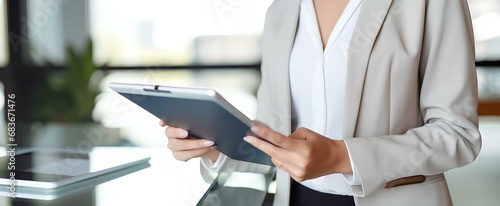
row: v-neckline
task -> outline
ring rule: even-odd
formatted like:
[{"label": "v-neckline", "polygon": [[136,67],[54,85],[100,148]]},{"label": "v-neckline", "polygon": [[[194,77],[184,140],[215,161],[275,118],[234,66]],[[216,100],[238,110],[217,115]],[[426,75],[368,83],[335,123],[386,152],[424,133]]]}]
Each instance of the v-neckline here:
[{"label": "v-neckline", "polygon": [[311,33],[312,31],[312,36],[316,37],[314,41],[317,46],[319,43],[319,48],[324,56],[329,50],[338,38],[340,34],[346,25],[349,20],[355,12],[357,8],[360,4],[362,0],[350,0],[343,11],[332,30],[329,37],[328,36],[327,44],[323,50],[323,43],[321,35],[319,28],[319,23],[314,5],[313,0],[302,0],[307,1],[306,4],[310,12],[306,12],[310,15],[309,16],[313,22],[310,22],[310,26],[313,26],[309,29]]}]

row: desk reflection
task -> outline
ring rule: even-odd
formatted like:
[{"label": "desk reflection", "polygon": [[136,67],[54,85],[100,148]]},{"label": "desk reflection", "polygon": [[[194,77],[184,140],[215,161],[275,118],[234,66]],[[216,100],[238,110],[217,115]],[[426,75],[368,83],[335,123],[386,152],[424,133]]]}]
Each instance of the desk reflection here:
[{"label": "desk reflection", "polygon": [[151,156],[150,162],[142,164],[104,175],[51,190],[41,189],[17,188],[18,194],[16,198],[0,197],[0,206],[77,206],[152,205],[192,206],[196,205],[205,206],[212,206],[241,205],[246,206],[261,205],[267,193],[269,183],[272,179],[272,174],[267,175],[250,173],[227,173],[213,174],[217,177],[211,182],[207,182],[201,177],[199,160],[195,159],[187,162],[182,162],[175,160],[167,149],[110,147],[100,149],[109,154],[109,162],[117,155],[134,153]]}]

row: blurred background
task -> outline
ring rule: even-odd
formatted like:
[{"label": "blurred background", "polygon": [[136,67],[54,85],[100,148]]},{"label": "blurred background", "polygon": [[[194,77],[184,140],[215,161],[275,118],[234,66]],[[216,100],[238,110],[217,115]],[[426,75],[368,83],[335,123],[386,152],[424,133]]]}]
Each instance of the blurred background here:
[{"label": "blurred background", "polygon": [[[92,146],[121,146],[165,148],[167,141],[157,119],[125,100],[108,89],[107,84],[112,81],[121,82],[183,86],[210,87],[220,91],[225,98],[251,118],[255,116],[256,102],[255,96],[260,80],[260,42],[266,10],[273,0],[243,1],[205,0],[0,0],[0,112],[5,116],[7,94],[16,94],[16,107],[17,143],[22,146],[65,147],[84,149],[82,142],[90,142]],[[456,205],[497,205],[500,201],[499,191],[500,179],[500,89],[500,1],[496,0],[469,0],[475,30],[480,99],[481,130],[484,137],[483,150],[476,162],[463,168],[450,171],[447,175],[454,200]],[[0,118],[0,145],[7,144],[6,118]]]}]

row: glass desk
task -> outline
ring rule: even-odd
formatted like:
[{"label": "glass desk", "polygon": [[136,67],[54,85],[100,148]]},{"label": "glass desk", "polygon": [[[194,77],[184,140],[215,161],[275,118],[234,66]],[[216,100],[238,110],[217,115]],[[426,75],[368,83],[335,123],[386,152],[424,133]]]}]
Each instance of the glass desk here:
[{"label": "glass desk", "polygon": [[271,175],[248,173],[227,173],[213,174],[213,180],[204,180],[200,173],[200,164],[198,159],[182,162],[175,160],[167,149],[109,147],[107,148],[94,148],[109,153],[109,161],[113,161],[113,156],[128,153],[146,154],[151,156],[150,162],[138,165],[122,170],[54,189],[47,190],[23,188],[17,187],[17,198],[6,197],[6,192],[0,190],[0,205],[5,206],[81,206],[148,205],[189,206],[193,205],[210,206],[240,205],[245,206],[262,205],[267,195],[268,186],[272,179]]}]

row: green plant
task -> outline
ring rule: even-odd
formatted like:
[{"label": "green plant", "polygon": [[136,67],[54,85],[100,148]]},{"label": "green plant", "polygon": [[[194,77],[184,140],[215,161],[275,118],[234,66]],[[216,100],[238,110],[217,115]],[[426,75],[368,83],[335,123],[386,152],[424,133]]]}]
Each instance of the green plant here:
[{"label": "green plant", "polygon": [[92,121],[92,114],[95,104],[95,98],[99,93],[97,85],[102,77],[102,71],[98,70],[103,66],[96,66],[93,61],[93,45],[91,40],[88,40],[85,49],[82,53],[77,52],[75,48],[71,47],[66,47],[66,61],[64,65],[64,69],[57,69],[53,72],[47,75],[40,87],[37,90],[35,96],[35,103],[34,116],[36,120],[44,122],[54,121],[61,122],[73,122]]}]

